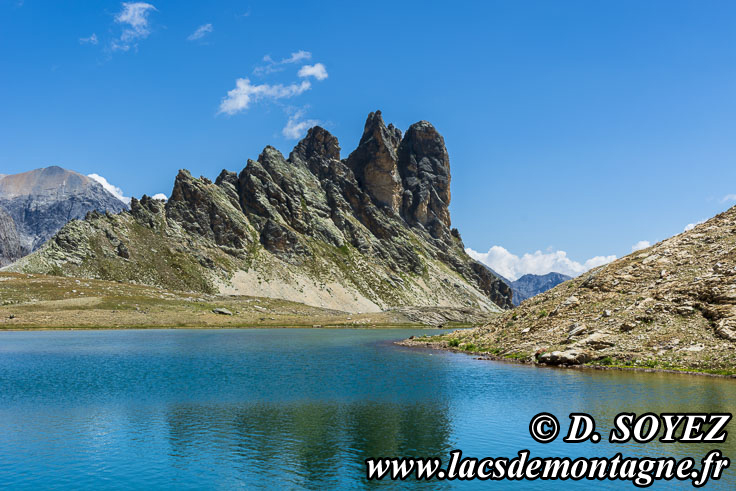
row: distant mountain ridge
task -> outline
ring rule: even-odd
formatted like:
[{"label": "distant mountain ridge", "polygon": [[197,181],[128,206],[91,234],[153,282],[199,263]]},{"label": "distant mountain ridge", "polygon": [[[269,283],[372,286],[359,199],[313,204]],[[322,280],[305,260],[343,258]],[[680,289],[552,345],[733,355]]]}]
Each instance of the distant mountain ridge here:
[{"label": "distant mountain ridge", "polygon": [[132,200],[130,212],[107,216],[94,212],[84,221],[72,221],[41,249],[10,267],[14,271],[47,273],[136,282],[175,289],[277,298],[358,313],[408,306],[453,308],[489,312],[511,307],[511,289],[466,253],[459,232],[450,226],[450,164],[443,137],[425,120],[411,125],[405,134],[383,120],[380,110],[368,115],[358,147],[343,160],[337,138],[321,127],[313,127],[287,157],[268,145],[256,160],[249,160],[240,174],[223,170],[214,182],[204,177],[196,178],[184,169],[177,174],[170,198],[166,203],[146,197]]},{"label": "distant mountain ridge", "polygon": [[531,274],[526,274],[514,281],[512,281],[500,274],[490,267],[484,264],[485,267],[494,275],[510,287],[513,293],[512,302],[514,306],[518,306],[522,302],[548,290],[559,284],[572,278],[572,277],[561,273],[551,272],[543,275]]},{"label": "distant mountain ridge", "polygon": [[531,298],[552,288],[565,281],[572,279],[573,277],[555,272],[551,272],[543,275],[531,274],[526,274],[514,281],[510,283],[511,288],[513,292],[513,304],[516,306],[525,300]]},{"label": "distant mountain ridge", "polygon": [[83,218],[90,211],[108,211],[114,213],[127,209],[126,205],[110,193],[100,184],[87,176],[56,166],[52,166],[12,175],[0,175],[0,266],[8,264],[36,250],[70,220]]}]

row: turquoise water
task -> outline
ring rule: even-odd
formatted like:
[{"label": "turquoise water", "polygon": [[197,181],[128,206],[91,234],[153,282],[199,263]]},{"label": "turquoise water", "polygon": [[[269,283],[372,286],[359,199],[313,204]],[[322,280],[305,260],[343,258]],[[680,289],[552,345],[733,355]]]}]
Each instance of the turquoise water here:
[{"label": "turquoise water", "polygon": [[[419,483],[366,482],[363,460],[373,456],[445,456],[456,447],[471,457],[515,456],[518,450],[529,449],[533,456],[611,456],[620,451],[626,456],[693,456],[698,462],[712,446],[696,444],[566,444],[559,440],[546,445],[534,442],[527,431],[531,417],[542,410],[555,414],[565,428],[569,412],[588,412],[595,416],[602,434],[607,435],[616,412],[732,411],[736,406],[736,380],[676,375],[546,369],[476,360],[465,355],[399,347],[391,342],[421,332],[417,330],[175,330],[0,332],[0,488],[122,489],[197,488],[355,488],[392,486],[434,488],[588,489],[592,487],[632,488],[628,483],[550,482],[441,482]],[[720,482],[711,482],[705,489],[736,489],[735,463]],[[719,448],[733,459],[736,435]],[[676,488],[675,483],[662,483],[654,489]]]}]

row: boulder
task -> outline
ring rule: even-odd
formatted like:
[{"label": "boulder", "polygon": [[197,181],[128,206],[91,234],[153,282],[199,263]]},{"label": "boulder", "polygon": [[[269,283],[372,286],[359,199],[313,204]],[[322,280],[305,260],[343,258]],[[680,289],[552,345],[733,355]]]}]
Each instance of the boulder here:
[{"label": "boulder", "polygon": [[591,357],[589,353],[581,350],[567,350],[565,351],[556,351],[544,353],[538,357],[538,362],[551,365],[576,365],[583,364],[590,361]]},{"label": "boulder", "polygon": [[718,323],[715,331],[718,336],[724,339],[731,341],[736,341],[736,330],[731,323],[729,319],[721,319]]},{"label": "boulder", "polygon": [[216,308],[211,311],[216,314],[223,315],[231,316],[233,315],[232,312],[225,308]]}]

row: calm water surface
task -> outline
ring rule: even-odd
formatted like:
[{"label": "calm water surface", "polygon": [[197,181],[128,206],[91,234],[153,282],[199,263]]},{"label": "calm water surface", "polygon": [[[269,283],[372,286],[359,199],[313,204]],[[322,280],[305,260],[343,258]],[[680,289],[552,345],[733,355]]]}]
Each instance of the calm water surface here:
[{"label": "calm water surface", "polygon": [[[692,376],[545,369],[475,360],[471,356],[398,347],[390,342],[421,332],[416,330],[199,330],[0,332],[0,488],[98,489],[103,488],[285,488],[358,488],[387,486],[436,488],[590,489],[591,482],[519,483],[496,482],[368,483],[364,478],[364,458],[382,456],[444,456],[457,447],[468,457],[515,456],[518,450],[529,449],[533,456],[589,456],[638,455],[692,457],[699,461],[711,447],[697,444],[565,444],[561,441],[545,445],[534,442],[528,434],[529,419],[542,410],[555,414],[566,429],[568,412],[587,412],[595,416],[602,434],[607,435],[616,412],[732,412],[736,406],[736,381]],[[706,489],[736,489],[735,463],[721,481],[709,484]],[[736,435],[719,448],[734,459]],[[627,483],[595,483],[595,487],[634,488]],[[679,487],[674,483],[662,483],[656,489]]]}]

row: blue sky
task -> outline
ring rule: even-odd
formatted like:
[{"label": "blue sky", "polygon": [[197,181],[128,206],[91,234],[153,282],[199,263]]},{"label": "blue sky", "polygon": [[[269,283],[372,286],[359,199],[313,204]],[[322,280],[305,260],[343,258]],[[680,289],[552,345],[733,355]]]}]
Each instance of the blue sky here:
[{"label": "blue sky", "polygon": [[626,255],[640,240],[654,243],[733,205],[736,198],[736,5],[732,2],[625,1],[381,2],[195,2],[154,0],[127,6],[118,1],[75,2],[0,0],[0,173],[13,173],[55,164],[87,174],[98,173],[129,195],[169,193],[178,168],[214,178],[222,168],[238,171],[268,143],[287,153],[308,125],[317,121],[339,137],[345,157],[357,144],[367,112],[381,108],[385,119],[404,129],[417,120],[430,120],[445,137],[452,165],[452,218],[468,247],[482,254],[497,245],[485,259],[511,276],[553,269],[574,272],[595,256]]}]

